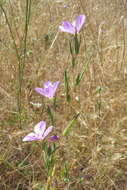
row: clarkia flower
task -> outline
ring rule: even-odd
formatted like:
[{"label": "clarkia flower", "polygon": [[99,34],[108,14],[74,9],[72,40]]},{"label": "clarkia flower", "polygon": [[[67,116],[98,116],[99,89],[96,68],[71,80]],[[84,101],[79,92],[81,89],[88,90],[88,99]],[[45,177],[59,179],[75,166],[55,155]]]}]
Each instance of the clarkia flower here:
[{"label": "clarkia flower", "polygon": [[49,98],[49,99],[53,98],[57,88],[59,84],[59,81],[57,81],[53,83],[52,83],[49,81],[48,81],[44,83],[44,88],[37,88],[39,87],[35,88],[35,90],[36,92],[44,96]]},{"label": "clarkia flower", "polygon": [[32,141],[41,140],[45,139],[48,135],[53,129],[53,126],[51,126],[46,129],[46,122],[42,121],[39,122],[39,123],[35,125],[34,130],[35,131],[28,134],[28,135],[23,138],[24,143],[26,141]]},{"label": "clarkia flower", "polygon": [[72,34],[74,34],[79,33],[85,21],[85,17],[86,19],[85,15],[79,15],[79,17],[78,15],[72,23],[71,23],[67,21],[63,21],[61,26],[59,26],[59,28],[62,32],[66,32]]},{"label": "clarkia flower", "polygon": [[54,135],[50,137],[50,141],[52,141],[53,142],[58,140],[58,136],[56,135]]}]

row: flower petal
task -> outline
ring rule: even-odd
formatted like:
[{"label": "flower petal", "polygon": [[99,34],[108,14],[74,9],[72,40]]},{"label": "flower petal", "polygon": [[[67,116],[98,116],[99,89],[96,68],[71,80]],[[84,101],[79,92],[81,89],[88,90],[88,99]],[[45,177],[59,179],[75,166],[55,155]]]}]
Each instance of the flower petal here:
[{"label": "flower petal", "polygon": [[53,87],[50,87],[49,89],[50,93],[50,97],[53,98],[54,95],[59,84],[59,81],[57,81],[53,83]]},{"label": "flower petal", "polygon": [[52,86],[52,83],[50,81],[48,81],[44,83],[44,88],[49,88],[47,87]]},{"label": "flower petal", "polygon": [[68,21],[64,21],[60,27],[59,25],[59,29],[63,32],[72,33],[70,34],[75,34],[76,31],[74,26],[69,22]]},{"label": "flower petal", "polygon": [[38,136],[43,136],[44,132],[46,128],[46,122],[42,121],[40,121],[36,126],[35,124],[34,130],[35,134],[40,135]]},{"label": "flower petal", "polygon": [[54,91],[53,86],[54,85],[50,86],[49,87],[44,89],[45,93],[45,96],[49,98],[53,98],[54,94]]},{"label": "flower petal", "polygon": [[76,29],[78,33],[81,29],[85,21],[85,17],[86,19],[85,15],[79,15],[79,17],[78,15],[73,23],[73,25]]},{"label": "flower petal", "polygon": [[45,96],[45,91],[41,88],[37,88],[39,87],[35,88],[35,91],[40,94],[44,96]]},{"label": "flower petal", "polygon": [[31,141],[40,140],[40,139],[36,134],[32,132],[33,133],[30,133],[26,136],[23,138],[23,142],[27,141]]},{"label": "flower petal", "polygon": [[58,81],[57,81],[53,83],[53,88],[55,92],[60,82]]},{"label": "flower petal", "polygon": [[44,133],[43,137],[46,138],[44,137],[48,136],[49,133],[53,130],[53,126],[49,126],[51,127],[48,127]]},{"label": "flower petal", "polygon": [[54,135],[50,137],[50,141],[52,141],[53,142],[58,140],[58,136],[56,135]]}]

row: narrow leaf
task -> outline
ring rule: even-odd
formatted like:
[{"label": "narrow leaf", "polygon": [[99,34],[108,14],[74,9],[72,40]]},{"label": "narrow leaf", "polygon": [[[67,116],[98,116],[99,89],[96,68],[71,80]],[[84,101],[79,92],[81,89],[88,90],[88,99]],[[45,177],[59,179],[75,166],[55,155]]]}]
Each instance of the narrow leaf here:
[{"label": "narrow leaf", "polygon": [[88,66],[88,64],[85,64],[85,65],[82,72],[78,74],[77,78],[76,79],[75,85],[79,85],[82,79],[84,74],[87,70]]},{"label": "narrow leaf", "polygon": [[81,41],[79,37],[79,40],[76,32],[74,39],[75,45],[75,54],[79,54],[80,44]]},{"label": "narrow leaf", "polygon": [[46,111],[47,111],[48,114],[51,120],[52,125],[54,126],[54,119],[53,114],[49,106],[48,106]]},{"label": "narrow leaf", "polygon": [[63,136],[67,136],[68,135],[70,131],[74,126],[77,121],[77,119],[80,114],[81,113],[79,113],[75,115],[73,119],[72,119],[64,130],[63,132]]},{"label": "narrow leaf", "polygon": [[64,80],[65,90],[66,98],[67,102],[69,102],[71,97],[70,98],[69,91],[69,84],[68,80],[67,71],[65,69],[64,76]]},{"label": "narrow leaf", "polygon": [[71,56],[72,55],[74,54],[74,51],[70,40],[69,44]]}]

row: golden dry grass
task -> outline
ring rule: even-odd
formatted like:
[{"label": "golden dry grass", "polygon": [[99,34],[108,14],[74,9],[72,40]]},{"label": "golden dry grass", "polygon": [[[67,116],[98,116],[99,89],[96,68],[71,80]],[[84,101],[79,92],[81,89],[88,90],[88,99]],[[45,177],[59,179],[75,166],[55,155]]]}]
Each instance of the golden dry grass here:
[{"label": "golden dry grass", "polygon": [[[43,162],[41,158],[41,152],[35,144],[27,143],[22,143],[22,138],[30,131],[32,131],[34,125],[41,120],[45,120],[50,125],[50,119],[43,110],[43,106],[45,99],[38,95],[33,89],[37,86],[41,86],[45,81],[49,80],[53,81],[60,80],[60,85],[57,91],[57,99],[56,126],[55,133],[59,135],[56,168],[54,180],[56,190],[127,190],[127,87],[127,57],[126,53],[127,27],[127,3],[123,0],[65,0],[61,1],[41,0],[32,1],[30,22],[27,41],[27,56],[24,75],[22,97],[22,114],[23,130],[19,129],[17,107],[16,101],[18,69],[18,64],[10,33],[3,13],[0,10],[0,110],[0,189],[3,190],[43,190],[47,179],[43,166]],[[63,20],[67,20],[72,21],[75,16],[82,13],[86,15],[86,23],[81,32],[82,39],[80,55],[78,57],[78,64],[73,71],[69,68],[69,76],[71,84],[74,79],[81,70],[84,64],[88,63],[88,68],[79,86],[70,90],[72,99],[70,104],[66,102],[65,98],[62,94],[64,93],[64,72],[67,67],[70,60],[68,39],[72,36],[65,33],[58,33],[58,27]],[[25,0],[19,1],[8,0],[4,5],[18,48],[21,49],[22,39],[24,27],[25,7]],[[63,137],[62,133],[64,129],[73,116],[76,112],[81,112],[76,125],[73,129],[68,138]],[[66,161],[69,168],[69,181],[65,182],[60,175]],[[42,103],[42,108],[34,108],[29,102],[38,102]],[[100,93],[97,93],[98,86],[102,89]],[[75,99],[78,95],[79,100]]]}]

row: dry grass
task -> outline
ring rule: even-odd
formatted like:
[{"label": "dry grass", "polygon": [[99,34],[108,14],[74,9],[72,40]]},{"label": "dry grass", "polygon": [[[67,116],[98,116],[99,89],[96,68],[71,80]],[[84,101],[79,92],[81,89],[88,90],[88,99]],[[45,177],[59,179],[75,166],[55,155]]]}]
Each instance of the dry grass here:
[{"label": "dry grass", "polygon": [[[22,116],[23,128],[21,131],[18,126],[18,117],[16,101],[18,69],[18,64],[9,30],[2,11],[0,11],[0,92],[0,189],[3,190],[43,190],[46,182],[46,176],[41,157],[41,152],[35,144],[27,143],[22,143],[22,139],[27,132],[32,130],[34,125],[41,120],[46,120],[49,125],[51,120],[43,110],[43,106],[45,99],[38,95],[33,89],[37,86],[41,86],[43,82],[49,80],[53,81],[60,80],[60,85],[57,92],[57,102],[56,123],[55,133],[59,135],[56,168],[56,172],[54,176],[55,190],[127,190],[127,87],[127,67],[126,63],[127,59],[126,51],[127,29],[127,3],[123,0],[88,0],[65,0],[61,1],[41,0],[32,1],[30,22],[27,41],[27,56],[24,75],[22,97]],[[64,93],[64,70],[68,67],[68,63],[70,59],[68,41],[72,36],[65,33],[58,33],[58,27],[62,20],[73,20],[74,16],[82,13],[86,15],[86,23],[81,32],[82,39],[80,55],[78,57],[78,64],[74,71],[69,70],[69,76],[71,84],[75,76],[81,71],[86,62],[89,66],[79,86],[70,91],[72,99],[70,104],[66,102],[65,97],[61,95]],[[9,0],[4,5],[15,39],[17,45],[20,51],[24,27],[25,5],[25,0],[13,1]],[[63,137],[62,132],[77,111],[81,113],[76,126],[70,134],[68,138]],[[67,182],[61,176],[61,172],[66,161],[69,169],[69,178]],[[42,103],[42,108],[34,108],[29,102],[38,102]],[[96,93],[99,86],[102,89],[100,93]],[[75,100],[77,95],[80,100]]]}]

